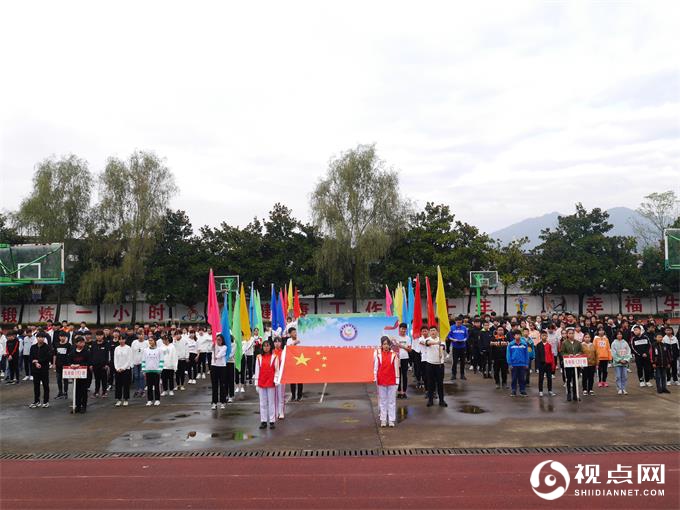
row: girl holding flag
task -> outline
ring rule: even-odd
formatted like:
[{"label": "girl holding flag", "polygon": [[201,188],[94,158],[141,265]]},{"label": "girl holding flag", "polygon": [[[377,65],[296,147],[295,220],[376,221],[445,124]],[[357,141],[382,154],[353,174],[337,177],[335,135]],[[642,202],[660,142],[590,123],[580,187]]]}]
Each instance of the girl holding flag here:
[{"label": "girl holding flag", "polygon": [[[276,386],[275,396],[276,408],[276,413],[279,420],[283,420],[285,411],[285,385],[280,384]],[[280,337],[275,337],[273,341],[274,349],[274,355],[279,359],[279,363],[281,363],[283,351],[283,345],[282,341]]]},{"label": "girl holding flag", "polygon": [[273,346],[271,341],[268,340],[262,343],[263,353],[257,356],[255,364],[255,368],[254,383],[258,391],[260,404],[260,415],[261,423],[259,428],[264,430],[267,426],[267,422],[269,422],[269,428],[274,430],[276,415],[276,386],[275,382],[278,378],[280,363],[278,356],[273,352]]}]

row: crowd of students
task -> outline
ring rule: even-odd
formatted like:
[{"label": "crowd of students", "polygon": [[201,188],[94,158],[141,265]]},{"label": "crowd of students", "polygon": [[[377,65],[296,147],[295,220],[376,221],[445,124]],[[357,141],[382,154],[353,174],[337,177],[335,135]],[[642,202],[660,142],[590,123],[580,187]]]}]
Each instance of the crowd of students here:
[{"label": "crowd of students", "polygon": [[[558,396],[553,379],[561,377],[567,401],[578,401],[582,396],[594,396],[595,376],[599,389],[608,387],[609,367],[614,369],[617,395],[627,395],[627,381],[634,360],[640,387],[652,386],[651,379],[655,378],[657,393],[669,393],[668,384],[678,385],[679,344],[671,325],[650,317],[640,321],[622,317],[577,316],[570,314],[542,314],[536,317],[458,316],[445,339],[440,338],[436,323],[410,332],[408,324],[401,324],[395,337],[382,336],[374,358],[374,373],[377,390],[381,426],[396,426],[396,400],[408,398],[409,374],[415,379],[414,390],[424,393],[428,407],[433,406],[435,395],[441,408],[447,406],[444,396],[445,365],[451,360],[451,380],[466,380],[466,369],[494,382],[497,390],[510,389],[510,395],[526,397],[532,373],[537,374],[537,396]],[[265,331],[263,336],[255,327],[252,337],[243,343],[240,370],[236,370],[234,338],[230,348],[221,334],[214,343],[209,328],[166,328],[157,324],[91,331],[84,322],[77,329],[65,321],[60,325],[17,327],[0,333],[0,374],[8,385],[31,380],[35,391],[31,408],[50,407],[50,369],[54,369],[58,391],[56,400],[68,397],[69,380],[63,377],[63,368],[75,365],[87,368],[87,378],[75,380],[75,413],[86,413],[89,398],[107,399],[112,388],[116,407],[128,407],[131,398],[146,398],[146,406],[159,406],[162,398],[171,397],[210,375],[212,390],[211,409],[224,408],[249,386],[256,388],[260,401],[260,428],[275,428],[275,422],[285,417],[286,390],[278,381],[283,349],[287,345],[299,343],[295,322],[291,320],[285,331]],[[565,359],[574,356],[586,358],[586,366],[578,368],[565,367]],[[302,400],[303,384],[291,385],[291,400]]]}]

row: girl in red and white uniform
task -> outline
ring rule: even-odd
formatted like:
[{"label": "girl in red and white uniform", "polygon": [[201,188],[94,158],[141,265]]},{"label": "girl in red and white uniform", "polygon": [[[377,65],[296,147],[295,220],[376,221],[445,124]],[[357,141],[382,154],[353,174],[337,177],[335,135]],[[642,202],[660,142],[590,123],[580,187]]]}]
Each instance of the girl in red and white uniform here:
[{"label": "girl in red and white uniform", "polygon": [[[280,384],[275,387],[275,392],[276,414],[279,420],[284,419],[285,407],[285,385]],[[273,341],[274,347],[274,354],[278,359],[280,364],[282,360],[282,356],[283,350],[282,345],[283,345],[282,341],[280,337],[275,337]]]},{"label": "girl in red and white uniform", "polygon": [[279,366],[279,359],[273,352],[272,341],[268,340],[262,343],[263,353],[257,356],[255,367],[254,384],[256,387],[259,395],[261,424],[259,429],[266,429],[268,420],[270,429],[275,429],[276,409],[275,399],[276,397],[276,387],[275,380],[278,380]]},{"label": "girl in red and white uniform", "polygon": [[374,380],[377,385],[381,427],[385,427],[388,422],[390,427],[394,427],[396,420],[396,400],[397,388],[399,384],[399,376],[400,366],[399,355],[392,350],[392,345],[388,336],[381,337],[381,347],[379,351],[376,351],[374,359]]}]

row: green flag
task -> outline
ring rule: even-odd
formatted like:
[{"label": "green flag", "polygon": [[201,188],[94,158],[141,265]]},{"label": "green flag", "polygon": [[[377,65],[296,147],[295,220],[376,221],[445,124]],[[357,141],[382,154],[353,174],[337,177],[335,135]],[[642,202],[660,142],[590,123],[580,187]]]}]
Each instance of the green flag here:
[{"label": "green flag", "polygon": [[232,333],[234,337],[234,342],[235,346],[234,351],[234,362],[236,370],[241,370],[242,348],[242,338],[240,305],[241,307],[240,299],[237,297],[234,301],[233,319],[232,326]]},{"label": "green flag", "polygon": [[264,336],[264,332],[261,303],[259,291],[256,291],[256,302],[255,306],[256,320],[256,324],[258,328],[260,336]]}]

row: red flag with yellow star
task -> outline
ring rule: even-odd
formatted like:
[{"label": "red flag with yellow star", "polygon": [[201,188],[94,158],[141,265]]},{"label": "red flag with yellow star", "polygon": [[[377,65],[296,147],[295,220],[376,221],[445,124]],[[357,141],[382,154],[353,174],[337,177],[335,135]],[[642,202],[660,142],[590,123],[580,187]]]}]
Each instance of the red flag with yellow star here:
[{"label": "red flag with yellow star", "polygon": [[314,383],[356,383],[373,381],[373,358],[375,349],[368,347],[307,347],[290,345],[285,348],[280,376],[281,384]]}]

